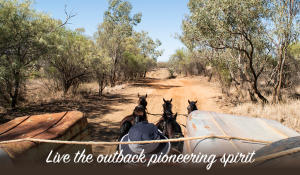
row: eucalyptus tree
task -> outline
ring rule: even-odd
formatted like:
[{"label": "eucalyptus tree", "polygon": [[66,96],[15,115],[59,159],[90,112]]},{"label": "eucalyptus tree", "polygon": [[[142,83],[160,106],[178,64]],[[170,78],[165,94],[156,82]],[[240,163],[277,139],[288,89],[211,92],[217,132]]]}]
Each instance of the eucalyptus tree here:
[{"label": "eucalyptus tree", "polygon": [[171,75],[173,70],[174,71],[180,74],[184,71],[187,76],[187,71],[186,67],[187,61],[186,62],[188,55],[187,50],[181,49],[177,49],[174,54],[171,55],[169,61],[169,71],[171,71],[170,73]]},{"label": "eucalyptus tree", "polygon": [[104,51],[104,54],[108,55],[111,59],[112,64],[109,77],[110,77],[110,82],[111,86],[115,85],[117,74],[119,70],[119,65],[123,56],[124,50],[124,46],[123,44],[127,37],[132,36],[133,32],[133,27],[138,24],[141,20],[141,12],[133,15],[131,13],[132,9],[132,5],[128,1],[118,0],[109,0],[109,6],[107,10],[104,14],[103,22],[99,25],[98,30],[96,34],[96,40],[99,47],[101,49]]},{"label": "eucalyptus tree", "polygon": [[274,70],[274,77],[272,77],[274,81],[273,92],[273,102],[278,103],[281,99],[281,89],[283,82],[283,78],[284,74],[291,70],[285,69],[288,57],[288,50],[290,46],[296,42],[299,36],[300,30],[300,20],[299,16],[300,0],[270,0],[269,3],[270,16],[268,22],[270,27],[269,37],[272,45],[275,49],[276,56],[275,56],[277,63]]},{"label": "eucalyptus tree", "polygon": [[110,71],[111,69],[111,65],[110,58],[101,51],[103,50],[99,50],[94,43],[93,48],[93,54],[90,60],[90,64],[89,64],[93,74],[94,79],[97,81],[98,85],[98,95],[102,97],[103,91],[108,84],[109,69]]},{"label": "eucalyptus tree", "polygon": [[140,32],[136,32],[134,33],[134,37],[137,43],[137,48],[141,49],[140,50],[140,54],[143,56],[144,60],[143,61],[146,66],[145,65],[144,75],[143,75],[145,78],[147,71],[153,67],[154,67],[158,57],[162,55],[163,51],[158,49],[161,45],[162,44],[160,40],[156,39],[157,40],[153,40],[149,35],[148,37],[148,32],[142,31]]},{"label": "eucalyptus tree", "polygon": [[0,94],[2,101],[14,108],[16,107],[26,79],[30,76],[31,71],[35,68],[36,63],[48,52],[48,46],[47,39],[57,27],[63,24],[63,23],[52,19],[45,14],[36,12],[32,7],[31,1],[4,0],[0,0],[0,77]]},{"label": "eucalyptus tree", "polygon": [[51,39],[50,37],[48,43],[52,46],[51,49],[45,57],[47,65],[44,68],[49,78],[54,80],[62,89],[66,95],[72,86],[74,94],[77,88],[80,84],[84,82],[89,81],[92,73],[90,69],[90,61],[93,55],[93,43],[90,39],[83,35],[83,29],[80,29],[73,31],[61,27]]},{"label": "eucalyptus tree", "polygon": [[132,36],[127,38],[123,44],[124,49],[123,58],[120,65],[121,67],[122,72],[124,76],[125,80],[145,77],[147,72],[156,65],[156,61],[157,57],[161,55],[162,51],[157,48],[161,45],[161,44],[159,40],[154,41],[151,37],[149,37],[147,32],[141,31],[143,32],[134,32]]},{"label": "eucalyptus tree", "polygon": [[188,4],[190,14],[182,21],[183,33],[181,39],[189,49],[205,49],[210,48],[219,52],[223,52],[228,48],[232,53],[237,55],[235,62],[239,67],[241,76],[246,83],[247,81],[249,94],[252,100],[255,101],[254,93],[263,103],[268,102],[261,92],[258,87],[258,80],[265,68],[267,60],[265,56],[268,51],[268,44],[266,43],[265,28],[262,21],[266,16],[267,14],[266,10],[267,2],[254,0],[218,0],[214,1],[206,0],[190,0]]}]

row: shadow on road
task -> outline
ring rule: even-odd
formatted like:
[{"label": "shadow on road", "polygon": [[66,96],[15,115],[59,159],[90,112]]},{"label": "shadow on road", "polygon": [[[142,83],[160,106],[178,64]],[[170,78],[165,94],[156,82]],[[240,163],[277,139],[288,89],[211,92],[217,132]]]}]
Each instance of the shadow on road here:
[{"label": "shadow on road", "polygon": [[[106,114],[118,111],[120,111],[114,107],[122,104],[133,103],[132,97],[131,99],[130,96],[118,94],[107,94],[100,97],[96,94],[92,95],[83,96],[83,99],[76,101],[71,99],[61,100],[56,100],[48,103],[36,104],[29,105],[22,108],[18,108],[14,110],[8,110],[6,113],[0,114],[0,118],[3,118],[3,116],[9,116],[9,118],[14,118],[29,115],[36,115],[48,113],[57,113],[59,112],[77,110],[83,112],[85,116],[89,119],[101,119],[102,116]],[[89,133],[91,140],[98,141],[112,141],[116,140],[119,134],[119,123],[111,122],[107,121],[97,122],[97,120],[89,120],[88,127]],[[94,146],[95,154],[99,153],[103,154],[106,153],[110,150],[112,150],[112,146],[104,146],[100,145],[98,146]]]},{"label": "shadow on road", "polygon": [[6,113],[0,114],[0,117],[9,116],[9,118],[13,118],[28,115],[35,115],[49,113],[55,113],[67,111],[78,110],[84,113],[86,117],[91,118],[102,115],[118,110],[113,107],[121,103],[124,104],[133,102],[133,100],[128,96],[117,94],[107,95],[100,97],[97,95],[93,95],[85,96],[79,101],[71,99],[61,100],[55,100],[51,102],[47,103],[29,105],[25,107],[14,109],[16,110],[8,110]]},{"label": "shadow on road", "polygon": [[161,79],[149,78],[145,78],[147,79],[143,79],[136,82],[132,84],[131,85],[131,86],[136,87],[150,88],[157,89],[163,89],[167,90],[168,89],[181,87],[183,86],[170,85],[166,85],[158,83],[160,80]]},{"label": "shadow on road", "polygon": [[[97,122],[89,122],[88,128],[90,133],[91,138],[95,141],[116,141],[119,135],[119,123],[118,123],[106,121],[104,122],[99,123]],[[103,154],[108,154],[114,152],[116,148],[116,146],[112,145],[106,145],[108,146],[102,145],[93,145],[92,150],[93,148],[93,153],[94,155]]]}]

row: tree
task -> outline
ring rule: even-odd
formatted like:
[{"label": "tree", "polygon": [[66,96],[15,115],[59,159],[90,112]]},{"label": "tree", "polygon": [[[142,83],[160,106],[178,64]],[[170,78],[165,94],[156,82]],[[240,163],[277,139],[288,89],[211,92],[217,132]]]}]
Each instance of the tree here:
[{"label": "tree", "polygon": [[288,57],[288,48],[292,43],[297,41],[299,34],[300,30],[299,25],[299,12],[300,0],[270,0],[270,16],[271,30],[270,35],[271,42],[275,48],[277,64],[275,68],[274,80],[273,95],[273,102],[278,103],[281,99],[281,89],[283,81],[283,77],[286,71],[284,67],[285,67]]},{"label": "tree", "polygon": [[122,44],[123,44],[126,38],[132,36],[133,30],[133,26],[137,25],[141,20],[141,13],[131,15],[132,6],[129,2],[120,0],[109,0],[109,5],[108,9],[104,14],[104,18],[103,23],[99,25],[98,30],[96,34],[96,41],[99,46],[111,59],[112,64],[110,72],[110,82],[111,86],[115,85],[118,68],[120,62],[122,58],[124,52],[124,48]]},{"label": "tree", "polygon": [[173,70],[179,73],[180,75],[184,71],[187,76],[187,71],[186,67],[187,63],[186,64],[187,56],[187,51],[183,49],[177,49],[173,55],[172,54],[169,60],[169,64],[170,70]]},{"label": "tree", "polygon": [[31,8],[31,1],[27,1],[21,2],[14,0],[9,1],[5,0],[0,0],[0,72],[0,97],[13,108],[15,108],[18,102],[22,88],[26,79],[30,74],[36,63],[40,59],[48,52],[48,45],[45,39],[50,35],[54,28],[61,24],[57,21],[53,20],[46,15],[37,12]]},{"label": "tree", "polygon": [[184,76],[192,75],[196,75],[205,74],[206,76],[205,68],[206,64],[205,59],[207,59],[207,54],[203,50],[201,51],[191,50],[184,48],[180,48],[182,49],[177,49],[174,54],[170,57],[168,64],[169,64],[169,70],[171,75],[173,70],[174,71],[180,74],[184,73],[186,75]]},{"label": "tree", "polygon": [[154,62],[156,62],[158,57],[162,55],[163,51],[162,50],[158,50],[158,47],[161,46],[161,42],[158,39],[154,41],[151,37],[149,37],[147,32],[143,31],[141,32],[135,32],[134,38],[135,38],[137,43],[138,43],[137,47],[140,48],[140,54],[144,57],[144,61],[146,65],[146,69],[145,69],[143,77],[145,77],[148,70],[152,68],[154,66]]},{"label": "tree", "polygon": [[103,91],[108,84],[108,78],[109,72],[111,65],[110,58],[109,58],[102,53],[98,48],[94,47],[94,52],[93,56],[91,60],[91,64],[92,71],[97,82],[99,87],[98,94],[100,96],[102,96],[103,92]]},{"label": "tree", "polygon": [[92,56],[93,50],[93,44],[91,40],[90,40],[82,34],[82,30],[71,31],[63,28],[61,28],[55,37],[49,39],[49,43],[53,46],[51,50],[46,57],[47,62],[48,66],[45,66],[45,70],[47,74],[50,78],[55,80],[59,85],[59,86],[63,88],[64,94],[67,94],[70,88],[73,87],[73,94],[80,84],[89,80],[91,72],[89,69],[89,63]]},{"label": "tree", "polygon": [[236,60],[240,65],[239,69],[242,77],[248,84],[248,89],[250,97],[254,102],[255,100],[254,93],[264,103],[268,102],[266,98],[263,96],[258,87],[258,79],[263,72],[267,61],[265,56],[268,52],[268,44],[266,43],[265,28],[262,23],[262,19],[267,15],[266,8],[267,3],[263,1],[249,0],[219,0],[215,1],[205,0],[190,0],[188,5],[191,13],[183,22],[183,35],[181,39],[189,49],[197,49],[210,48],[216,51],[222,51],[229,49],[234,54],[239,55]]}]

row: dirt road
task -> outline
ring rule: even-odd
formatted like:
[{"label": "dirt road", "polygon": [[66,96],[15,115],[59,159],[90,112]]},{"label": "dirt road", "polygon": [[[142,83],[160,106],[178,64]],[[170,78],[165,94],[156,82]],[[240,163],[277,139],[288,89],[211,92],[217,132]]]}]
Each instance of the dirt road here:
[{"label": "dirt road", "polygon": [[[173,98],[173,113],[187,114],[188,99],[198,101],[198,109],[203,110],[221,112],[218,102],[222,96],[218,88],[213,84],[208,82],[206,78],[201,77],[185,78],[167,79],[168,74],[167,70],[162,69],[157,71],[148,73],[148,78],[142,81],[122,87],[110,92],[110,94],[118,94],[119,99],[118,104],[114,105],[112,110],[108,113],[101,115],[90,117],[88,118],[92,132],[92,140],[102,140],[111,141],[117,139],[119,126],[120,121],[126,116],[132,113],[133,109],[137,104],[137,94],[139,93],[143,95],[147,93],[148,95],[147,102],[148,100],[148,107],[147,105],[148,112],[157,114],[162,112],[163,98],[168,99]],[[102,154],[110,152],[114,149],[113,147],[93,146],[93,152],[97,154]],[[155,123],[156,123],[160,117],[148,115],[149,121]],[[185,125],[186,121],[186,116],[178,116],[178,122]]]}]

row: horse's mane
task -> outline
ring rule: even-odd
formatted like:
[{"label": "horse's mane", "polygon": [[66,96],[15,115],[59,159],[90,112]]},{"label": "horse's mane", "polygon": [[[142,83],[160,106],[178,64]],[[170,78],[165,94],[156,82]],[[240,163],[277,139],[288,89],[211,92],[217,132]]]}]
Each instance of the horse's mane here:
[{"label": "horse's mane", "polygon": [[[135,117],[135,112],[134,110],[132,114],[125,117],[124,117],[120,123],[120,125],[121,127],[123,123],[127,121],[133,124]],[[148,121],[146,112],[144,109],[144,113],[142,117],[141,116],[141,121]]]}]

